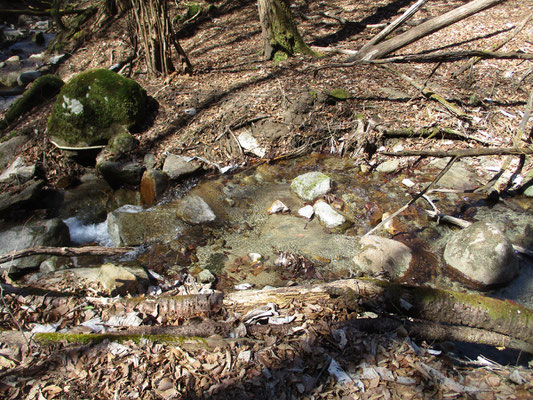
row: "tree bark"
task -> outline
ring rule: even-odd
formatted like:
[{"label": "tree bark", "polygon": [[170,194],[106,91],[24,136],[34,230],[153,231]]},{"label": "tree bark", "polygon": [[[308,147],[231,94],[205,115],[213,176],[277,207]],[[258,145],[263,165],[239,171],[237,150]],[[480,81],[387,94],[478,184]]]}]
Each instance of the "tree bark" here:
[{"label": "tree bark", "polygon": [[307,55],[316,56],[317,54],[306,45],[299,33],[288,4],[286,0],[258,0],[258,8],[262,31],[264,58],[268,60],[276,58],[280,60],[292,56],[296,53],[302,53]]},{"label": "tree bark", "polygon": [[315,304],[327,304],[333,301],[343,301],[349,309],[358,309],[362,307],[398,314],[400,311],[402,315],[452,326],[460,326],[481,329],[509,336],[518,340],[533,344],[533,311],[516,303],[509,302],[474,294],[461,293],[448,290],[409,286],[377,280],[363,279],[349,279],[311,286],[298,286],[265,290],[246,291],[230,293],[224,299],[224,306],[241,314],[268,303],[276,303],[280,308],[287,307],[294,301]]},{"label": "tree bark", "polygon": [[347,61],[368,61],[381,58],[386,55],[404,47],[428,35],[468,17],[477,13],[504,2],[508,0],[473,0],[473,1],[423,23],[412,29],[391,39],[374,46],[368,47],[363,51],[359,52],[354,56]]},{"label": "tree bark", "polygon": [[131,0],[132,8],[139,34],[145,53],[146,62],[149,74],[157,74],[170,75],[175,69],[171,59],[171,48],[174,46],[178,54],[179,59],[183,66],[182,71],[189,73],[192,71],[192,66],[187,56],[173,35],[172,28],[169,20],[168,13],[167,0]]}]

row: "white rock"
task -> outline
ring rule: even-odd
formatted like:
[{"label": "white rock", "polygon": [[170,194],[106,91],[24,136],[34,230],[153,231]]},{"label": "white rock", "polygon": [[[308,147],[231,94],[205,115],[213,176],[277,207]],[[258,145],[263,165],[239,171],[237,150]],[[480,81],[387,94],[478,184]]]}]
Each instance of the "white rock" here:
[{"label": "white rock", "polygon": [[13,63],[20,62],[20,57],[17,55],[13,55],[15,56],[12,56],[5,60],[6,63]]},{"label": "white rock", "polygon": [[310,220],[314,214],[314,210],[313,206],[309,205],[306,205],[298,210],[298,215],[299,215]]},{"label": "white rock", "polygon": [[260,261],[262,259],[262,255],[258,253],[249,253],[248,256],[252,262],[252,263],[256,263]]},{"label": "white rock", "polygon": [[298,196],[307,201],[311,201],[327,193],[331,187],[331,179],[326,175],[320,172],[310,172],[299,176],[294,179],[291,184],[291,188]]},{"label": "white rock", "polygon": [[266,153],[266,149],[260,147],[255,138],[248,130],[238,136],[238,141],[241,147],[249,152],[250,152],[259,157],[263,157]]},{"label": "white rock", "polygon": [[281,212],[285,212],[289,211],[289,209],[284,203],[279,200],[275,200],[272,204],[267,211],[268,214],[273,214]]},{"label": "white rock", "polygon": [[234,289],[239,290],[247,290],[253,287],[253,285],[249,283],[244,283],[234,286]]},{"label": "white rock", "polygon": [[411,180],[407,178],[406,178],[402,180],[402,184],[407,187],[410,188],[415,186],[415,183]]},{"label": "white rock", "polygon": [[382,163],[376,168],[376,171],[384,173],[390,173],[394,172],[399,168],[400,162],[398,159],[392,159],[394,160],[389,160]]},{"label": "white rock", "polygon": [[318,201],[313,207],[314,211],[321,222],[328,228],[333,228],[341,225],[345,223],[346,219],[339,213],[333,209],[330,205],[323,201]]}]

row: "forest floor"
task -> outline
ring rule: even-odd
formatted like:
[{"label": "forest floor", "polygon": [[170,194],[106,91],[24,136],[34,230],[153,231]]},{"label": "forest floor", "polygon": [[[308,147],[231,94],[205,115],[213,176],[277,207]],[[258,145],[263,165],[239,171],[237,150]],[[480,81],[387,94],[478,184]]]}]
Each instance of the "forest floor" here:
[{"label": "forest floor", "polygon": [[[457,118],[383,66],[366,64],[347,67],[327,67],[344,62],[348,55],[321,50],[327,57],[316,59],[300,55],[278,64],[261,59],[261,32],[255,0],[217,2],[218,11],[175,28],[179,39],[195,69],[191,75],[149,76],[141,56],[135,59],[130,74],[158,104],[153,121],[136,135],[140,143],[136,156],[153,153],[159,166],[167,153],[197,156],[220,165],[257,163],[257,156],[244,152],[234,137],[260,120],[269,120],[286,124],[285,134],[262,137],[269,160],[312,151],[340,154],[372,167],[387,158],[374,153],[381,147],[391,149],[400,143],[404,149],[422,150],[482,147],[481,142],[492,147],[510,147],[520,124],[533,83],[532,62],[520,60],[483,60],[458,75],[465,62],[388,64],[391,68],[423,83],[463,110],[468,118]],[[354,316],[338,305],[294,303],[289,308],[297,314],[314,316],[289,331],[271,328],[257,329],[245,338],[228,340],[213,335],[208,343],[187,343],[181,346],[148,340],[108,341],[92,345],[53,343],[0,349],[0,397],[7,399],[82,399],[307,398],[359,398],[363,399],[430,398],[525,399],[533,397],[533,374],[531,368],[504,366],[480,357],[470,361],[449,356],[452,343],[437,346],[432,343],[412,341],[404,329],[364,333],[343,323]],[[322,47],[356,50],[405,10],[410,1],[294,1],[292,9],[304,40],[319,52]],[[487,50],[508,36],[533,10],[533,5],[526,1],[509,1],[440,31],[402,49],[398,54],[422,54],[435,51]],[[106,68],[128,57],[133,48],[125,16],[94,28],[57,71],[64,81],[89,68]],[[53,187],[63,176],[80,176],[86,170],[65,157],[47,140],[44,133],[52,102],[15,123],[11,131],[32,134],[23,154],[28,162],[41,161],[49,185]],[[350,94],[346,101],[314,102],[297,121],[290,116],[311,93],[325,93],[341,88]],[[499,51],[533,53],[533,25],[531,21]],[[406,129],[414,133],[431,128],[450,129],[476,140],[449,140],[439,134],[432,138],[411,137],[399,139],[390,133]],[[430,18],[465,2],[460,0],[435,0],[414,16],[413,21]],[[43,315],[51,310],[42,304],[28,304],[13,316],[17,320],[30,312]],[[60,312],[73,318],[92,309],[88,306],[70,309],[67,303]],[[171,4],[171,15],[185,14],[186,6]],[[221,313],[214,318],[225,321],[238,320],[238,316]],[[525,128],[526,135],[531,129],[531,121]],[[194,107],[195,115],[185,112]]]}]

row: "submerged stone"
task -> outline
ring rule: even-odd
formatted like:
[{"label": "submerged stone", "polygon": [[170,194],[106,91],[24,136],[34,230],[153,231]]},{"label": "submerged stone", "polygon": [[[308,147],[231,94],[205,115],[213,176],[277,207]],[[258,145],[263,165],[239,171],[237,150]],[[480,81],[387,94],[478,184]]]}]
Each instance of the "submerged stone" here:
[{"label": "submerged stone", "polygon": [[457,233],[446,245],[444,252],[444,259],[449,266],[458,271],[468,279],[481,286],[488,287],[506,284],[512,280],[519,273],[519,263],[511,244],[505,235],[493,225],[480,221]]},{"label": "submerged stone", "polygon": [[404,275],[408,269],[412,258],[412,253],[411,249],[402,243],[397,241],[373,235],[368,235],[361,238],[359,242],[361,246],[361,251],[352,259],[356,266],[363,272],[372,276],[386,277],[393,280],[397,279]]},{"label": "submerged stone", "polygon": [[104,144],[117,133],[141,124],[146,116],[147,98],[145,90],[136,82],[111,71],[103,69],[85,71],[75,77],[63,87],[54,106],[48,125],[48,135],[59,144],[80,147]]},{"label": "submerged stone", "polygon": [[330,178],[326,175],[320,172],[310,172],[299,176],[294,179],[291,184],[291,188],[298,196],[307,201],[311,201],[325,194],[330,190],[331,184]]},{"label": "submerged stone", "polygon": [[330,205],[323,201],[318,201],[313,207],[314,212],[318,218],[326,228],[334,228],[342,225],[347,221],[344,217],[330,206]]},{"label": "submerged stone", "polygon": [[179,218],[186,222],[193,224],[198,224],[210,222],[214,221],[216,218],[216,216],[209,206],[200,196],[194,195],[189,194],[181,200],[177,208],[177,214]]}]

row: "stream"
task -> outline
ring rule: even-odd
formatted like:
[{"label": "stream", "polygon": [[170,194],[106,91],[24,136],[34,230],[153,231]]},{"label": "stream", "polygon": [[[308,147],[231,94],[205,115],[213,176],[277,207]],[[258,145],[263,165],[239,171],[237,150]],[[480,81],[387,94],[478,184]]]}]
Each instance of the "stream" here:
[{"label": "stream", "polygon": [[[170,279],[176,279],[185,270],[195,276],[208,269],[216,278],[216,289],[277,287],[296,284],[319,282],[364,275],[352,261],[360,253],[359,239],[382,219],[384,213],[392,213],[410,200],[412,196],[433,180],[445,163],[443,159],[412,169],[397,170],[391,173],[374,171],[364,173],[352,160],[317,154],[270,165],[264,164],[225,175],[194,177],[170,188],[156,206],[142,208],[139,191],[122,189],[110,193],[96,177],[61,194],[62,204],[48,210],[48,216],[61,217],[69,227],[71,239],[75,244],[97,243],[108,246],[137,246],[138,250],[118,262],[134,269],[143,266]],[[441,213],[472,221],[487,221],[498,227],[513,244],[531,249],[533,237],[531,231],[533,199],[519,196],[492,201],[481,195],[451,193],[449,189],[466,190],[482,183],[493,168],[488,161],[478,166],[459,161],[436,186],[444,190],[428,195]],[[460,231],[458,227],[436,222],[424,211],[432,207],[421,199],[376,234],[405,244],[411,249],[413,258],[407,271],[395,280],[405,283],[458,290],[476,290],[476,284],[455,273],[444,263],[443,250],[447,242]],[[335,228],[326,228],[315,215],[311,220],[298,215],[298,209],[313,202],[303,200],[295,194],[290,185],[295,176],[318,170],[331,178],[332,188],[323,198],[346,219],[347,223]],[[490,295],[519,302],[529,307],[533,307],[533,264],[530,258],[519,256],[520,274],[506,286],[486,292]],[[192,207],[193,216],[183,216],[183,198],[204,199]],[[204,211],[198,204],[206,204],[213,214],[213,220],[199,222],[189,220],[200,217]],[[75,266],[98,267],[103,260],[80,257]],[[277,199],[286,205],[290,210],[270,215],[267,211]],[[32,277],[33,282],[47,276],[44,271]],[[53,268],[60,269],[74,266],[63,262]],[[378,277],[389,278],[386,274],[377,273]]]}]

